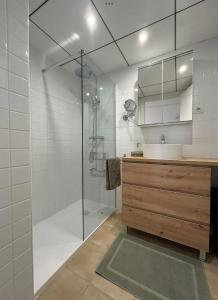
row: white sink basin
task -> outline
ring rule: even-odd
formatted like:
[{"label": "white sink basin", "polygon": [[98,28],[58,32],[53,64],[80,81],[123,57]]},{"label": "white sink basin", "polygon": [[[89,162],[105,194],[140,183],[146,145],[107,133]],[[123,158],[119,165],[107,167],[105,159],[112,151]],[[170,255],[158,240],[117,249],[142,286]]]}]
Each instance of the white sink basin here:
[{"label": "white sink basin", "polygon": [[182,157],[182,144],[143,144],[143,156],[147,158],[156,159],[181,159]]}]

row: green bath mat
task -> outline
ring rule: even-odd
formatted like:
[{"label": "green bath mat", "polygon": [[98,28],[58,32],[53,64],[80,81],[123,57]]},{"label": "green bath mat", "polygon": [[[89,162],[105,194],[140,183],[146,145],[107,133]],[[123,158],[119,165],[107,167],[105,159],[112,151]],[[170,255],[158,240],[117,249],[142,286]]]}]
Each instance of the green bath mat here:
[{"label": "green bath mat", "polygon": [[101,276],[119,286],[127,290],[138,298],[144,300],[207,300],[211,299],[202,264],[199,260],[178,253],[127,234],[120,234],[107,253],[96,271]]}]

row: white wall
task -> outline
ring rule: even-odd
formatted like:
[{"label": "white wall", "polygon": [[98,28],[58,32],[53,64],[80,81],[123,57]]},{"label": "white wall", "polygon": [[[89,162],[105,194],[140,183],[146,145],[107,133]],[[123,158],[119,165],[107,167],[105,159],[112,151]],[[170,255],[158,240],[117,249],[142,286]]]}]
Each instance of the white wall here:
[{"label": "white wall", "polygon": [[[218,83],[218,38],[215,38],[208,41],[197,44],[194,48],[194,66],[193,89],[193,115],[192,138],[192,145],[184,147],[184,155],[189,156],[218,158]],[[197,113],[197,108],[201,109],[202,113]]]},{"label": "white wall", "polygon": [[180,97],[181,97],[180,106],[180,121],[192,120],[192,107],[193,89],[193,85],[191,85],[182,93]]},{"label": "white wall", "polygon": [[[193,103],[194,110],[193,111],[193,137],[192,139],[193,147],[191,155],[195,155],[217,157],[218,155],[218,38],[199,44],[195,47],[194,58],[194,72]],[[202,114],[196,114],[195,111],[197,107],[201,107],[203,112]]]},{"label": "white wall", "polygon": [[[193,90],[193,124],[153,127],[141,129],[132,123],[123,121],[122,118],[124,111],[123,104],[126,99],[131,98],[137,102],[137,93],[133,90],[137,86],[138,74],[138,67],[148,63],[152,63],[160,59],[161,57],[136,65],[132,66],[110,74],[110,76],[116,85],[117,131],[117,155],[130,154],[130,150],[136,150],[136,142],[147,143],[159,143],[162,132],[166,135],[167,143],[179,143],[188,144],[192,143],[194,145],[185,147],[185,155],[190,156],[202,156],[211,157],[218,156],[218,97],[218,37],[195,45],[187,49],[182,49],[176,53],[193,49],[194,51]],[[202,107],[203,114],[196,114],[196,107]],[[163,57],[175,55],[173,52]]]},{"label": "white wall", "polygon": [[123,105],[125,101],[130,98],[137,102],[137,92],[134,91],[134,87],[137,87],[137,69],[134,65],[133,67],[126,68],[114,73],[111,73],[110,76],[113,81],[116,85],[116,148],[117,156],[121,156],[124,154],[129,154],[131,151],[136,149],[137,142],[144,143],[144,141],[141,129],[132,122],[127,122],[123,121],[123,115],[125,112]]},{"label": "white wall", "polygon": [[30,46],[30,90],[31,112],[31,132],[32,154],[32,187],[33,221],[34,224],[52,215],[76,201],[80,200],[82,191],[81,185],[82,181],[82,172],[81,168],[82,164],[82,143],[81,104],[81,83],[80,79],[64,69],[59,68],[45,73],[41,71],[43,67],[43,55]]},{"label": "white wall", "polygon": [[29,78],[28,69],[28,5],[26,0],[0,0],[0,300],[33,300],[33,294],[32,265],[31,210],[31,199],[29,153],[29,116],[28,93],[28,82]]}]

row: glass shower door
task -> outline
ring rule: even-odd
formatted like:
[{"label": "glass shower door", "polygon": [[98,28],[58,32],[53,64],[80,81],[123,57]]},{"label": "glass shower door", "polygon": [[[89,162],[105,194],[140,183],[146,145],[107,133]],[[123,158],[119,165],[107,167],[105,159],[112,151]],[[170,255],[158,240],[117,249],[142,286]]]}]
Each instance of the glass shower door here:
[{"label": "glass shower door", "polygon": [[106,190],[106,159],[115,157],[115,91],[113,82],[108,77],[103,74],[87,55],[82,56],[82,82],[83,114],[83,209],[84,231],[84,238],[86,238],[108,217],[112,214],[116,206],[116,194],[115,190],[109,191]]}]

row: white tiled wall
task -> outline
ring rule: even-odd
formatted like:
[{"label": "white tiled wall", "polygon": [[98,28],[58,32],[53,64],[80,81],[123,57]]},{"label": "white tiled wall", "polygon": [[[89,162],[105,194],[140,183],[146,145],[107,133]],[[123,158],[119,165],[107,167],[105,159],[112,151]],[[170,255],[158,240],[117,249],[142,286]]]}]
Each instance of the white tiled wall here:
[{"label": "white tiled wall", "polygon": [[[193,107],[194,105],[193,124],[193,140],[192,155],[195,155],[196,151],[198,151],[200,156],[218,156],[218,38],[211,40],[207,42],[202,43],[197,46],[194,55],[194,66],[195,70],[194,77],[194,99]],[[195,114],[195,107],[199,106],[202,108],[203,113],[199,114]]]},{"label": "white tiled wall", "polygon": [[31,233],[32,229],[31,220],[31,199],[29,153],[29,116],[28,85],[29,81],[28,66],[28,8],[27,1],[11,0],[0,0],[0,300],[33,300],[32,261],[32,240]]},{"label": "white tiled wall", "polygon": [[110,75],[112,79],[116,84],[116,151],[118,156],[125,154],[129,154],[131,151],[136,149],[136,145],[138,142],[143,143],[143,136],[140,128],[131,122],[127,122],[123,121],[123,115],[125,112],[123,105],[125,100],[130,99],[134,99],[137,103],[137,94],[134,90],[137,84],[137,75],[138,77],[137,67],[133,66],[133,67],[126,68],[118,72],[111,74]]},{"label": "white tiled wall", "polygon": [[[81,187],[82,179],[81,161],[82,157],[82,143],[81,94],[81,83],[80,79],[64,69],[58,68],[46,73],[42,73],[44,59],[43,54],[31,46],[30,49],[30,91],[31,113],[31,132],[32,154],[32,194],[33,216],[33,225],[44,219],[56,213],[76,201],[80,200],[82,191]],[[24,153],[19,153],[20,159],[25,160],[27,155]],[[20,126],[26,127],[25,119]],[[26,176],[28,171],[27,168],[22,175]]]}]

